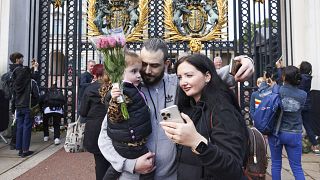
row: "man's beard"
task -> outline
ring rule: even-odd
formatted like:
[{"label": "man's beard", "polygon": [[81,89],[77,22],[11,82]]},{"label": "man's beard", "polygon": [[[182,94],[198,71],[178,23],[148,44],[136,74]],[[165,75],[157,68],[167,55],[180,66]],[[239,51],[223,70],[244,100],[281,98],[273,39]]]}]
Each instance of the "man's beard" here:
[{"label": "man's beard", "polygon": [[155,85],[156,84],[163,78],[164,74],[164,69],[159,76],[155,77],[154,76],[150,77],[147,75],[143,73],[141,74],[143,81],[143,83],[149,86]]}]

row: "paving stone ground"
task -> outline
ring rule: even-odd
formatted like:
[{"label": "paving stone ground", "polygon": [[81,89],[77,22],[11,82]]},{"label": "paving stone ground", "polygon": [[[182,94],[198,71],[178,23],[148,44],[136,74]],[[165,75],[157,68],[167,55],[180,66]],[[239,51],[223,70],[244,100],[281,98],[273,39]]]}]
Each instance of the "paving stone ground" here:
[{"label": "paving stone ground", "polygon": [[[27,158],[22,158],[17,156],[17,151],[10,150],[8,145],[0,141],[0,180],[8,180],[12,179],[23,180],[44,180],[42,179],[50,180],[54,180],[58,179],[69,180],[77,179],[82,180],[88,180],[95,179],[94,159],[92,154],[86,152],[84,153],[66,153],[63,148],[63,144],[57,145],[59,146],[54,145],[52,139],[48,142],[43,142],[43,134],[40,132],[34,133],[33,131],[31,145],[30,149],[36,152],[35,154]],[[303,154],[302,163],[305,174],[307,180],[316,180],[320,179],[320,156],[310,153],[308,154]],[[292,180],[294,177],[291,171],[285,151],[283,151],[283,158],[282,179],[287,180]],[[271,175],[271,163],[269,159],[268,170],[267,168],[268,173],[267,180],[271,180],[270,173]],[[62,137],[62,144],[64,140]]]}]

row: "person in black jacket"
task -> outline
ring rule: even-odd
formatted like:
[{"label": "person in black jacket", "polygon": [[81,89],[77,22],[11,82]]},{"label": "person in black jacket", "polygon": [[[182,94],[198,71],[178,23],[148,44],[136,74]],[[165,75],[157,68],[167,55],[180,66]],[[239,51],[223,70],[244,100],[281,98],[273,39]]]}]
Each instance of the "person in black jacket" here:
[{"label": "person in black jacket", "polygon": [[[13,75],[13,71],[14,73],[16,69],[17,70],[23,67],[25,68],[29,68],[23,66],[23,56],[21,53],[17,52],[10,54],[10,61],[14,64],[10,64],[9,67],[11,73],[12,73],[11,78]],[[39,65],[34,59],[33,61],[31,71],[31,78],[35,80],[36,81],[38,80],[40,76],[38,70],[38,65]],[[17,127],[15,122],[14,125],[11,126],[12,133],[12,137],[10,143],[10,149],[12,150],[16,149],[16,139]],[[11,104],[11,112],[15,117],[15,112],[16,108],[15,105],[16,103],[15,98],[17,97],[12,97]],[[14,91],[13,87],[12,88],[12,92]],[[37,95],[37,93],[33,93],[36,95]],[[11,80],[13,81],[13,77]],[[13,86],[13,83],[12,83],[12,87]],[[37,86],[32,86],[35,87]],[[33,89],[36,90],[38,89]],[[33,97],[36,98],[38,97]]]},{"label": "person in black jacket", "polygon": [[79,81],[79,93],[78,95],[79,105],[81,101],[85,90],[91,83],[94,77],[92,71],[95,64],[96,64],[94,60],[89,60],[87,63],[87,71],[85,71],[85,72],[81,74]]},{"label": "person in black jacket", "polygon": [[100,89],[101,91],[104,81],[108,82],[108,80],[103,80],[104,78],[108,79],[106,75],[104,77],[104,68],[102,64],[95,64],[92,71],[94,77],[93,82],[85,89],[82,100],[82,104],[80,108],[80,112],[79,112],[82,117],[86,118],[86,123],[84,136],[84,140],[83,144],[87,151],[93,154],[95,159],[95,163],[96,177],[97,180],[102,180],[110,164],[104,157],[101,153],[98,146],[98,140],[99,134],[101,127],[102,122],[107,112],[107,108],[105,106],[102,102],[102,98],[100,94]]},{"label": "person in black jacket", "polygon": [[[32,121],[30,117],[30,106],[32,106],[31,97],[38,100],[39,94],[38,90],[34,85],[31,90],[31,78],[36,79],[35,75],[32,76],[31,68],[23,66],[23,55],[17,52],[10,55],[10,59],[13,64],[9,69],[13,69],[12,78],[13,84],[12,86],[13,90],[12,109],[11,107],[12,112],[16,112],[16,128],[17,126],[16,135],[16,149],[19,150],[18,156],[25,157],[33,154],[33,151],[29,151],[31,136],[32,125]],[[34,71],[38,70],[37,69],[38,65],[36,62],[34,65]]]},{"label": "person in black jacket", "polygon": [[222,179],[226,180],[241,179],[246,179],[242,169],[246,155],[248,135],[244,121],[234,95],[222,81],[218,75],[211,61],[205,55],[199,54],[195,54],[181,58],[176,65],[177,75],[179,80],[178,101],[178,106],[182,117],[187,123],[166,122],[162,121],[160,123],[165,131],[166,135],[174,142],[178,144],[177,151],[178,180],[211,179]]},{"label": "person in black jacket", "polygon": [[301,114],[302,115],[303,125],[306,131],[308,137],[312,145],[311,148],[314,153],[320,153],[320,146],[319,146],[317,141],[316,136],[311,126],[310,118],[311,100],[310,93],[312,78],[312,66],[309,62],[305,61],[302,61],[300,65],[301,80],[299,85],[298,86],[299,89],[304,90],[307,94],[307,98]]}]

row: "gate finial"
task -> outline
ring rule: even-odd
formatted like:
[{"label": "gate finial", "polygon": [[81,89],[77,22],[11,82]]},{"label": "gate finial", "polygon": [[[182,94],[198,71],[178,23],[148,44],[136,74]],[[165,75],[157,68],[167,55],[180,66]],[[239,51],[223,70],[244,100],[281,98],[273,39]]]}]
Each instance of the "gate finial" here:
[{"label": "gate finial", "polygon": [[190,50],[195,53],[199,53],[202,47],[201,41],[197,39],[192,39],[189,44]]},{"label": "gate finial", "polygon": [[63,6],[64,5],[64,1],[66,0],[51,0],[52,5],[53,3],[54,8],[58,8]]}]

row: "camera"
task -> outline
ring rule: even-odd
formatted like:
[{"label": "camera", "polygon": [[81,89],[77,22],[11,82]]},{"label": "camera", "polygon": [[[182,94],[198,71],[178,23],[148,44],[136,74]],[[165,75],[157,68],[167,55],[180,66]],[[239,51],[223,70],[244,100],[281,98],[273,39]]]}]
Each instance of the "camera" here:
[{"label": "camera", "polygon": [[177,106],[175,105],[168,107],[161,110],[160,109],[160,114],[163,120],[166,121],[170,122],[185,123],[185,122],[180,115],[180,113]]},{"label": "camera", "polygon": [[172,114],[163,112],[162,114],[161,112],[162,119],[165,120],[166,120],[172,116],[170,115]]}]

